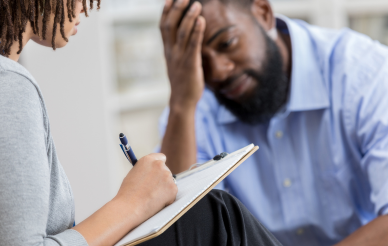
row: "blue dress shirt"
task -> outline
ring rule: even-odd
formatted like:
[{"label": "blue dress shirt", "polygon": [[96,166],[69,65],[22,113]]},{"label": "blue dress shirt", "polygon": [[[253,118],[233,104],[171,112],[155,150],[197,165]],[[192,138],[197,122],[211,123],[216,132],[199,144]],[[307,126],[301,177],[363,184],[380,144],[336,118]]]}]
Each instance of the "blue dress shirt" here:
[{"label": "blue dress shirt", "polygon": [[[340,241],[379,215],[388,214],[388,48],[350,29],[336,30],[323,29],[298,20],[291,20],[283,16],[278,16],[277,21],[278,29],[288,30],[292,44],[292,71],[290,95],[284,108],[273,117],[269,123],[253,126],[242,123],[229,111],[218,103],[211,91],[206,89],[197,107],[196,118],[196,137],[199,162],[203,162],[224,151],[232,152],[251,143],[259,145],[260,149],[222,182],[218,188],[225,189],[241,200],[256,218],[260,221],[285,245],[299,246],[332,245]],[[168,112],[167,109],[160,120],[160,131],[163,136],[167,124]]]}]

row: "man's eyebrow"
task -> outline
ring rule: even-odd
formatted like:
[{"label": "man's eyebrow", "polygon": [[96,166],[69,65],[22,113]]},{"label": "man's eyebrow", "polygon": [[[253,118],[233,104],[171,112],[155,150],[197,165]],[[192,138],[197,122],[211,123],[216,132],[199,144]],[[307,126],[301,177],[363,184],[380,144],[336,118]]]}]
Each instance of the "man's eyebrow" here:
[{"label": "man's eyebrow", "polygon": [[222,33],[235,26],[233,25],[229,26],[228,26],[221,29],[214,34],[206,43],[206,45],[208,45],[212,42]]}]

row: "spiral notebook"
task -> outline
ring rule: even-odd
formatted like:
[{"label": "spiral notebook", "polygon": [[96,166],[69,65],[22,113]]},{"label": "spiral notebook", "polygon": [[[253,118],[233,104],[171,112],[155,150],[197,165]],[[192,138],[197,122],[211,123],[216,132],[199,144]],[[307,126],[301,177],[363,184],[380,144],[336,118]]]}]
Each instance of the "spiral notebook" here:
[{"label": "spiral notebook", "polygon": [[130,232],[118,242],[115,246],[129,246],[136,245],[151,239],[161,234],[166,230],[210,191],[251,155],[258,150],[258,146],[250,145],[232,153],[220,160],[213,163],[205,168],[199,169],[197,172],[193,171],[190,175],[186,175],[182,178],[177,178],[178,193],[177,194],[176,201],[162,210],[146,221],[141,224]]}]

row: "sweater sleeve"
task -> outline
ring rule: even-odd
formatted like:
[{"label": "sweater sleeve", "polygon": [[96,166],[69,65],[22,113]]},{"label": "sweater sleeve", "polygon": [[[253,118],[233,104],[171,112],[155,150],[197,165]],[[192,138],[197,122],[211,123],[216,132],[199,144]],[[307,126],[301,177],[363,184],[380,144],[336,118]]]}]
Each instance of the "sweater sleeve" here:
[{"label": "sweater sleeve", "polygon": [[47,226],[49,210],[50,188],[50,167],[47,154],[47,134],[45,130],[43,112],[39,95],[33,84],[25,77],[14,72],[0,71],[0,229],[0,245],[35,245],[59,246],[57,245],[87,246],[86,242],[82,235],[73,230],[66,230],[57,235],[47,235]]}]

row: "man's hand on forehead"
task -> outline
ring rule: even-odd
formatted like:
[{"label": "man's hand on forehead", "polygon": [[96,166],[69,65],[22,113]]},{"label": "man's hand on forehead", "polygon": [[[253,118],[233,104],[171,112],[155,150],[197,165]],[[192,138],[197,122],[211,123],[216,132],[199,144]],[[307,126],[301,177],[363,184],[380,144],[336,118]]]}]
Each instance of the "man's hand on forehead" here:
[{"label": "man's hand on forehead", "polygon": [[205,20],[200,14],[202,10],[202,5],[196,1],[184,15],[184,11],[189,4],[189,0],[176,0],[173,4],[172,0],[167,0],[160,23],[169,78],[171,86],[170,111],[168,123],[162,145],[161,152],[166,154],[169,161],[168,166],[173,173],[179,173],[189,168],[191,164],[196,162],[195,133],[194,122],[197,104],[201,97],[204,90],[204,78],[202,64],[201,46],[203,41],[205,26]]},{"label": "man's hand on forehead", "polygon": [[201,49],[205,27],[205,19],[200,15],[202,8],[201,4],[198,2],[193,3],[184,16],[184,13],[190,1],[188,0],[167,0],[163,12],[160,23],[160,27],[162,36],[169,77],[171,85],[171,95],[170,106],[189,107],[195,107],[201,96],[204,88],[204,79],[202,66]]}]

